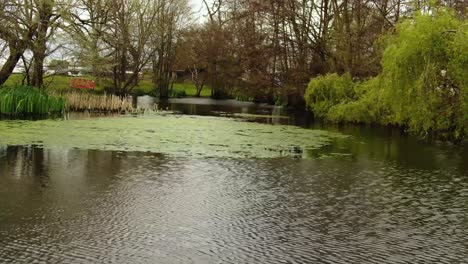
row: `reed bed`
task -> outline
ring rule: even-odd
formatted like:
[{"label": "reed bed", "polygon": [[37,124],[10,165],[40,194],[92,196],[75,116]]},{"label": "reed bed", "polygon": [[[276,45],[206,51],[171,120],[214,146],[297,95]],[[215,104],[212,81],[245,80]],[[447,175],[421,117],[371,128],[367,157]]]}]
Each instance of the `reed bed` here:
[{"label": "reed bed", "polygon": [[43,115],[51,113],[61,113],[65,108],[66,103],[64,98],[60,96],[51,95],[44,91],[37,88],[24,86],[14,87],[15,88],[5,87],[0,87],[0,114],[7,115]]},{"label": "reed bed", "polygon": [[75,111],[86,111],[84,110],[93,111],[118,112],[133,112],[134,110],[131,98],[122,98],[118,96],[112,95],[98,95],[89,93],[77,92],[68,92],[62,94],[66,101],[68,110]]}]

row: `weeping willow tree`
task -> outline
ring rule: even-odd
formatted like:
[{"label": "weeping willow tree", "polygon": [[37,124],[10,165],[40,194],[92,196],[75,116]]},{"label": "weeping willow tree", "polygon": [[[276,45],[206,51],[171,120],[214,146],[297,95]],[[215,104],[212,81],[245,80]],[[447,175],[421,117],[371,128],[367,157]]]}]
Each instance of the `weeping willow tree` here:
[{"label": "weeping willow tree", "polygon": [[336,75],[327,78],[325,83],[312,80],[306,95],[308,106],[313,110],[319,105],[328,105],[326,111],[320,114],[326,119],[339,122],[343,121],[373,123],[392,124],[405,127],[409,130],[425,136],[432,135],[455,141],[459,140],[468,134],[468,26],[465,20],[457,18],[451,10],[444,8],[440,8],[416,14],[412,19],[408,19],[398,24],[395,33],[384,37],[385,47],[382,60],[382,72],[376,77],[359,84],[353,84],[352,90],[355,100],[341,96],[339,92],[328,92],[339,96],[330,102],[330,98],[318,97],[319,87],[329,85],[330,89],[337,91],[343,89],[338,85],[332,83],[345,77]]},{"label": "weeping willow tree", "polygon": [[389,45],[384,54],[382,65],[384,69],[382,75],[388,105],[394,114],[393,119],[396,124],[407,124],[410,129],[424,133],[435,131],[457,138],[466,133],[467,125],[468,112],[464,111],[463,105],[468,99],[466,92],[468,88],[466,84],[468,70],[468,49],[465,45],[468,41],[468,31],[466,26],[451,13],[444,9],[436,11],[436,14],[418,15],[413,23],[407,20],[397,28],[398,35],[389,40]]}]

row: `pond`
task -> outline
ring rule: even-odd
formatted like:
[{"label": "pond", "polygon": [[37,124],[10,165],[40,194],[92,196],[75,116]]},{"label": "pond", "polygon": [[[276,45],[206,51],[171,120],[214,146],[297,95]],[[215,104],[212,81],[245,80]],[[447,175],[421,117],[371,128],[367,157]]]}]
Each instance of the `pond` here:
[{"label": "pond", "polygon": [[149,111],[137,116],[101,116],[71,113],[66,118],[34,121],[14,120],[0,120],[0,262],[19,263],[348,263],[468,263],[468,147],[438,143],[428,143],[403,134],[396,129],[348,125],[342,126],[325,125],[314,121],[307,113],[290,111],[283,108],[239,102],[202,99],[178,99],[161,102],[145,96],[137,101],[140,107],[164,109],[168,111]]}]

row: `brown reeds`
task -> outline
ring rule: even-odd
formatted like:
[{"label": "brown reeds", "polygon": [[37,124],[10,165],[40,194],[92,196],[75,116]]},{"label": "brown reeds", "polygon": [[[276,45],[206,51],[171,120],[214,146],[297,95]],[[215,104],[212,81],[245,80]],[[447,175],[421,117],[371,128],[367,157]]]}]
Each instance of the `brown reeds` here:
[{"label": "brown reeds", "polygon": [[132,99],[128,97],[123,98],[118,96],[112,95],[98,95],[89,93],[73,92],[68,92],[62,94],[66,101],[68,110],[75,111],[95,111],[118,112],[133,112]]}]

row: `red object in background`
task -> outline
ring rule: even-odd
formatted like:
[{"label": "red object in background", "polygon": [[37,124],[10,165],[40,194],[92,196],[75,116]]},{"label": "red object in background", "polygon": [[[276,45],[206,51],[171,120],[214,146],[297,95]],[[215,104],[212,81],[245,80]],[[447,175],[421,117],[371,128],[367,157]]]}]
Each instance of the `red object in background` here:
[{"label": "red object in background", "polygon": [[70,82],[70,87],[78,89],[87,89],[94,90],[95,86],[95,84],[94,80],[78,79],[71,79]]}]

